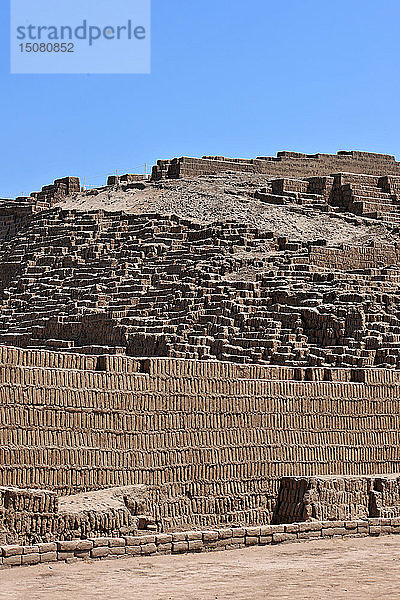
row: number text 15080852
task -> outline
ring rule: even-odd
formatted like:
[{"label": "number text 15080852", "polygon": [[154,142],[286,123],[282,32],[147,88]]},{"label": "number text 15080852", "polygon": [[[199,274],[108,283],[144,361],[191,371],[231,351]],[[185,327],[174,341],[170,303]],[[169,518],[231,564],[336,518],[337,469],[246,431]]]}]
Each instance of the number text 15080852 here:
[{"label": "number text 15080852", "polygon": [[25,53],[34,52],[36,53],[41,52],[53,52],[57,53],[58,52],[67,53],[74,52],[74,43],[30,43],[28,42],[19,44],[20,50],[22,52],[27,52]]}]

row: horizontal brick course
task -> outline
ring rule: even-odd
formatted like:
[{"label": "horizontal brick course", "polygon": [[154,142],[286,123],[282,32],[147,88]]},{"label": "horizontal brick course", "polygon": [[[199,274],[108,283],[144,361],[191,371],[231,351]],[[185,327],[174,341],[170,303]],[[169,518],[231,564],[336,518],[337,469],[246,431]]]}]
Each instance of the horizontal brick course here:
[{"label": "horizontal brick course", "polygon": [[[355,479],[357,472],[400,469],[400,422],[396,421],[400,408],[400,383],[394,380],[395,372],[390,373],[391,384],[338,381],[300,381],[285,379],[285,368],[260,366],[150,358],[146,363],[147,373],[109,373],[52,368],[1,366],[1,360],[8,360],[13,353],[0,347],[0,397],[6,387],[7,404],[0,406],[4,424],[12,424],[18,439],[35,434],[34,448],[0,446],[0,480],[23,476],[18,466],[33,461],[32,474],[41,485],[73,487],[70,464],[74,466],[84,487],[98,485],[100,476],[104,485],[111,486],[119,479],[128,483],[145,483],[152,491],[150,500],[157,507],[164,530],[188,526],[200,529],[230,527],[231,522],[253,528],[255,522],[266,526],[273,519],[277,496],[284,473],[294,476],[301,470],[320,471],[316,478],[337,472],[352,471]],[[369,475],[364,479],[378,481],[381,488],[377,513],[396,515],[398,480],[389,484],[384,477]],[[32,520],[22,542],[50,541],[58,537],[53,514],[47,513],[48,532],[43,535]],[[33,350],[24,360],[24,351],[15,349],[18,361],[34,362],[39,360]],[[91,424],[87,422],[88,415],[94,415],[100,393],[102,398],[102,410]],[[168,496],[164,502],[156,489],[164,485]],[[29,415],[36,425],[28,430],[23,424]],[[191,507],[189,511],[186,492],[192,490]],[[394,425],[385,432],[384,417]],[[23,383],[8,383],[12,375]],[[63,537],[72,537],[67,525]],[[102,470],[85,466],[103,464]],[[155,543],[155,536],[150,534],[149,543]],[[369,502],[363,500],[367,514]],[[338,486],[344,483],[338,475]],[[216,510],[216,497],[221,506]]]},{"label": "horizontal brick course", "polygon": [[[141,557],[158,554],[162,555],[221,550],[292,542],[335,537],[357,537],[376,536],[400,532],[398,519],[390,519],[393,523],[387,524],[388,519],[368,519],[367,521],[295,523],[286,525],[287,531],[282,531],[283,525],[275,525],[247,528],[252,533],[260,532],[258,535],[247,536],[232,535],[240,532],[233,529],[230,538],[227,530],[175,532],[174,534],[158,534],[157,538],[161,543],[155,544],[147,541],[150,536],[137,536],[138,545],[130,545],[132,536],[83,540],[74,540],[67,542],[59,541],[53,544],[37,544],[37,552],[32,552],[33,547],[13,546],[4,546],[0,548],[4,567],[60,561],[72,562],[78,560],[123,557]],[[163,542],[167,539],[172,540],[173,535],[179,537],[180,541]],[[48,547],[57,547],[57,551],[49,551]],[[203,543],[203,537],[211,539]],[[271,533],[265,536],[267,530]]]}]

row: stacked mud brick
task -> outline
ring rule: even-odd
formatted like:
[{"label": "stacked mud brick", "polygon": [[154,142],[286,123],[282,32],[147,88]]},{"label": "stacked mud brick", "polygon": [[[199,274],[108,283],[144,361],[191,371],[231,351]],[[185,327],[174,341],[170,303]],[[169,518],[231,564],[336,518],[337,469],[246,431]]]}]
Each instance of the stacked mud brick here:
[{"label": "stacked mud brick", "polygon": [[129,557],[143,558],[147,556],[207,552],[236,549],[258,546],[263,546],[314,539],[346,539],[354,537],[380,536],[400,533],[400,518],[371,518],[357,521],[323,521],[244,527],[237,527],[207,530],[201,530],[134,536],[104,537],[32,544],[28,546],[16,544],[0,546],[0,569],[26,565],[33,565],[41,563],[53,563],[58,561],[70,563],[80,560],[88,561]]},{"label": "stacked mud brick", "polygon": [[392,518],[400,515],[400,477],[395,475],[391,477],[380,477],[374,478],[374,483],[373,490],[371,490],[370,507],[370,515],[373,517]]},{"label": "stacked mud brick", "polygon": [[107,182],[107,186],[113,186],[118,184],[123,185],[130,184],[138,182],[142,182],[145,178],[143,174],[124,174],[122,175],[113,175],[108,177]]},{"label": "stacked mud brick", "polygon": [[35,211],[35,206],[31,199],[19,198],[15,200],[0,199],[0,243],[1,243],[13,237],[19,229],[25,222],[29,222],[29,218]]},{"label": "stacked mud brick", "polygon": [[[213,527],[234,524],[267,524],[273,519],[282,476],[293,476],[386,474],[400,472],[400,374],[390,370],[364,370],[244,366],[220,362],[171,359],[132,359],[108,356],[106,371],[93,371],[93,357],[53,352],[19,351],[3,346],[0,371],[0,481],[4,486],[33,487],[55,490],[62,494],[108,487],[139,484],[148,486],[153,515],[160,529],[171,530],[182,527]],[[75,355],[80,369],[70,365]],[[48,367],[47,355],[52,357],[53,365]],[[45,366],[38,366],[40,356]]]},{"label": "stacked mud brick", "polygon": [[126,354],[132,356],[155,356],[297,366],[400,367],[400,317],[398,298],[400,287],[399,242],[362,246],[328,247],[323,240],[305,243],[286,239],[248,225],[232,221],[203,225],[172,216],[158,214],[128,215],[118,212],[77,212],[55,208],[32,215],[28,223],[0,246],[0,343],[29,348],[48,348],[94,354]]},{"label": "stacked mud brick", "polygon": [[200,158],[181,157],[168,160],[159,160],[153,168],[152,179],[157,180],[167,178],[188,178],[230,171],[239,172],[256,173],[279,177],[293,177],[322,176],[340,172],[357,173],[375,175],[395,175],[400,176],[400,163],[396,162],[395,156],[372,153],[353,151],[342,151],[334,155],[320,153],[311,155],[286,151],[278,152],[276,157],[258,157],[254,159],[238,159],[219,156],[204,156]]},{"label": "stacked mud brick", "polygon": [[326,212],[348,212],[364,217],[378,219],[394,226],[400,225],[400,176],[376,176],[342,172],[330,176],[310,177],[301,179],[287,178],[271,179],[266,186],[255,193],[255,197],[263,202],[278,205],[297,204],[309,209],[319,209]]},{"label": "stacked mud brick", "polygon": [[[265,524],[274,519],[281,482],[284,477],[376,476],[368,491],[368,512],[374,516],[396,518],[400,508],[399,482],[382,476],[400,472],[400,293],[399,244],[394,226],[387,244],[329,247],[324,240],[294,240],[233,220],[204,224],[162,213],[130,214],[119,212],[63,210],[53,204],[80,191],[77,178],[65,178],[26,199],[0,203],[0,484],[6,487],[39,488],[67,494],[115,486],[146,485],[152,516],[160,530]],[[372,218],[396,225],[400,183],[400,165],[391,156],[343,151],[334,156],[287,153],[251,161],[213,157],[159,161],[152,178],[192,177],[228,171],[265,174],[265,187],[256,194],[262,202],[301,204],[322,210]],[[343,492],[339,483],[319,483],[302,492],[293,488],[282,511],[327,517],[362,514],[364,488]],[[98,521],[95,514],[85,520],[69,515],[62,536],[118,531],[131,522]]]},{"label": "stacked mud brick", "polygon": [[300,522],[315,520],[319,521],[350,520],[361,520],[371,517],[389,518],[399,516],[400,505],[399,488],[400,479],[398,475],[387,476],[362,476],[286,477],[282,478],[273,522],[280,523]]},{"label": "stacked mud brick", "polygon": [[2,486],[0,490],[0,544],[34,544],[59,540],[82,539],[90,537],[136,535],[141,529],[143,533],[156,528],[155,521],[149,514],[151,510],[146,486],[130,486],[118,488],[108,492],[97,492],[85,494],[83,499],[79,494],[59,498],[55,492],[47,490],[7,487]]},{"label": "stacked mud brick", "polygon": [[371,218],[377,218],[395,225],[400,225],[400,165],[393,156],[353,151],[349,152],[341,151],[337,155],[321,154],[308,155],[292,152],[278,152],[276,157],[258,157],[254,159],[237,159],[215,156],[205,156],[201,158],[182,157],[169,160],[159,160],[153,169],[152,180],[188,178],[227,172],[240,172],[266,175],[267,185],[256,193],[255,197],[264,202],[275,204],[283,204],[296,203],[313,209],[345,211]]},{"label": "stacked mud brick", "polygon": [[[154,534],[161,525],[154,520],[152,527],[148,525],[149,517],[137,517],[138,512],[157,510],[155,498],[151,507],[149,503],[148,487],[142,485],[113,488],[109,490],[68,496],[59,498],[54,492],[32,489],[22,489],[7,487],[0,488],[0,544],[14,544],[27,545],[94,538],[94,547],[104,546],[104,537],[139,536],[126,545],[140,545],[150,538],[154,541]],[[306,523],[319,523],[323,522],[335,524],[339,522],[362,522],[371,519],[399,519],[400,499],[400,476],[341,476],[283,477],[280,482],[274,513],[270,520],[275,524]],[[159,544],[168,541],[182,541],[202,539],[201,530],[196,535],[189,533],[156,536]],[[187,517],[178,527],[190,528],[191,522]],[[234,522],[234,537],[243,537],[238,531],[239,525]],[[283,533],[283,529],[270,527],[271,531]],[[160,496],[157,501],[157,506],[166,500]],[[114,502],[117,497],[123,502]],[[191,548],[186,546],[185,551]]]},{"label": "stacked mud brick", "polygon": [[30,197],[34,198],[37,204],[43,203],[42,204],[49,207],[64,199],[67,196],[80,191],[80,182],[78,177],[65,177],[60,179],[55,180],[54,183],[43,187],[40,192],[32,192]]},{"label": "stacked mud brick", "polygon": [[59,508],[56,518],[57,535],[52,539],[61,539],[65,540],[107,536],[134,535],[139,532],[157,530],[156,520],[152,515],[154,503],[160,504],[163,499],[162,494],[151,496],[147,487],[143,485],[134,485],[113,488],[106,491],[101,490],[90,493],[75,494],[59,498]]},{"label": "stacked mud brick", "polygon": [[21,489],[10,487],[0,487],[0,544],[16,543],[28,544],[34,541],[45,541],[56,538],[58,534],[56,520],[56,516],[58,505],[58,499],[55,493],[47,490]]},{"label": "stacked mud brick", "polygon": [[315,520],[319,521],[350,520],[362,520],[368,518],[392,518],[400,516],[400,477],[396,475],[364,476],[285,477],[281,478],[279,493],[273,520],[277,523],[301,522]]},{"label": "stacked mud brick", "polygon": [[21,229],[28,225],[33,214],[49,208],[53,205],[72,193],[80,191],[80,183],[78,178],[72,177],[66,177],[61,179],[55,180],[53,184],[43,187],[41,192],[32,192],[29,197],[19,197],[14,200],[8,199],[0,199],[0,244],[4,241],[8,241]]}]

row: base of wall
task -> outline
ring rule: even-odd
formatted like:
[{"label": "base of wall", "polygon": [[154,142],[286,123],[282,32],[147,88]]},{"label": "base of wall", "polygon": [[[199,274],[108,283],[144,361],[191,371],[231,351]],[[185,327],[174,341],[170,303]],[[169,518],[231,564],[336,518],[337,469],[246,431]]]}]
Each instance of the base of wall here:
[{"label": "base of wall", "polygon": [[252,546],[262,546],[290,542],[299,542],[310,539],[378,536],[392,534],[400,534],[400,517],[389,519],[376,518],[354,521],[316,521],[267,526],[180,532],[175,533],[134,536],[94,538],[85,540],[59,541],[28,546],[9,545],[0,547],[0,568],[58,562],[74,562],[78,560],[114,558],[155,555],[195,553],[222,550],[236,549]]}]

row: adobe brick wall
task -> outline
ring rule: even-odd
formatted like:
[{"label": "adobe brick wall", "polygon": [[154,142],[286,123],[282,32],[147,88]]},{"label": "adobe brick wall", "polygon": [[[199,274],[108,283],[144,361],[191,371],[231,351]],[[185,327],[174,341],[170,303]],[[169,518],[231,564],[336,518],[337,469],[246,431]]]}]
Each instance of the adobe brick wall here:
[{"label": "adobe brick wall", "polygon": [[26,546],[12,545],[0,546],[0,569],[41,563],[66,562],[74,562],[78,560],[95,560],[128,557],[141,557],[155,555],[182,554],[216,551],[294,542],[313,539],[346,538],[400,534],[400,518],[394,519],[371,519],[347,521],[317,521],[306,523],[294,523],[286,525],[274,525],[230,528],[196,531],[177,532],[138,536],[123,536],[119,538],[108,538],[108,537],[37,544]]},{"label": "adobe brick wall", "polygon": [[400,515],[400,478],[398,474],[383,476],[362,476],[286,477],[282,478],[274,518],[274,523],[285,523],[316,520],[351,520],[364,519],[370,517],[396,517]]},{"label": "adobe brick wall", "polygon": [[0,487],[0,544],[11,543],[29,543],[33,539],[44,541],[48,539],[53,539],[58,535],[57,519],[58,499],[56,493],[46,490],[35,490]]},{"label": "adobe brick wall", "polygon": [[399,269],[399,243],[375,244],[368,247],[328,247],[323,239],[306,242],[280,237],[247,224],[222,222],[201,225],[176,217],[157,214],[125,215],[118,212],[79,212],[53,209],[34,216],[29,226],[2,245],[0,277],[0,344],[31,348],[46,348],[92,354],[126,354],[132,356],[165,356],[177,358],[295,366],[358,367],[400,367],[398,297]]},{"label": "adobe brick wall", "polygon": [[144,174],[124,174],[122,175],[112,175],[107,178],[107,186],[112,186],[118,184],[128,184],[138,182],[143,182],[144,178]]},{"label": "adobe brick wall", "polygon": [[[310,249],[310,264],[320,267],[327,267],[344,271],[354,269],[376,269],[384,266],[395,265],[399,264],[400,254],[400,249],[395,245],[386,244],[382,245],[375,244],[373,247],[367,247],[345,246],[341,249],[335,248],[336,249],[319,246],[312,246]],[[395,278],[395,273],[392,277]],[[391,280],[396,281],[396,279]]]},{"label": "adobe brick wall", "polygon": [[[295,369],[171,359],[130,359],[122,357],[108,357],[108,371],[81,370],[98,358],[69,354],[17,350],[3,347],[0,356],[0,482],[4,486],[37,487],[68,493],[121,485],[144,484],[150,486],[158,512],[155,516],[167,531],[181,526],[212,527],[232,524],[268,524],[273,516],[280,479],[292,475],[368,475],[400,472],[400,393],[399,372],[387,370],[317,369]],[[166,493],[167,501],[159,502],[159,489]],[[52,357],[53,365],[44,364]]]},{"label": "adobe brick wall", "polygon": [[359,173],[370,175],[400,175],[400,163],[395,160],[395,156],[364,152],[351,151],[335,154],[337,155],[323,154],[308,155],[288,152],[279,152],[276,157],[258,157],[254,159],[240,159],[221,157],[206,157],[199,158],[185,157],[175,158],[171,160],[159,160],[153,170],[152,178],[155,180],[165,178],[192,177],[230,171],[265,174],[278,177],[305,177],[329,175],[340,172]]},{"label": "adobe brick wall", "polygon": [[0,544],[10,544],[29,545],[52,542],[56,540],[85,539],[92,537],[135,535],[141,531],[158,531],[157,526],[151,512],[148,490],[145,486],[126,486],[60,497],[53,491],[26,488],[0,487]]}]

